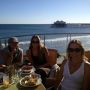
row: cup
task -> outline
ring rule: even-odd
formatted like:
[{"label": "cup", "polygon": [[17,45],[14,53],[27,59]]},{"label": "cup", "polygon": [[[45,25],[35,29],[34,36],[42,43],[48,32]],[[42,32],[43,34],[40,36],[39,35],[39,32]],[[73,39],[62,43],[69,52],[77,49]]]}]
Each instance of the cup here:
[{"label": "cup", "polygon": [[3,83],[4,87],[8,87],[9,85],[9,76],[5,74],[3,77]]},{"label": "cup", "polygon": [[4,74],[0,73],[0,84],[4,83],[3,82],[3,75]]},{"label": "cup", "polygon": [[19,82],[19,75],[18,70],[15,70],[15,74],[13,76],[12,74],[11,80],[12,78],[12,83],[17,83],[18,80]]}]

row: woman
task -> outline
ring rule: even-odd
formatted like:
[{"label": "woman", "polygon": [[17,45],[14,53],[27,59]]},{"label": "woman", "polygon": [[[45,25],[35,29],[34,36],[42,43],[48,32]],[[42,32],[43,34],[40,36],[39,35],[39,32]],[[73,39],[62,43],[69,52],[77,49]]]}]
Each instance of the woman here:
[{"label": "woman", "polygon": [[33,65],[36,69],[36,71],[35,72],[41,75],[42,81],[44,85],[45,83],[45,82],[47,75],[47,71],[48,73],[50,69],[49,68],[50,64],[49,66],[49,56],[48,49],[43,45],[42,44],[39,36],[38,35],[34,35],[31,39],[31,42],[29,48],[26,53],[29,60],[29,64],[30,62],[32,66]]},{"label": "woman", "polygon": [[74,40],[70,41],[70,42],[67,48],[67,60],[62,63],[61,67],[60,74],[59,78],[60,82],[58,90],[90,90],[90,66],[85,57],[84,56],[84,49],[80,41],[78,40]]},{"label": "woman", "polygon": [[40,37],[38,35],[34,35],[31,39],[31,42],[29,48],[26,53],[27,53],[27,58],[28,56],[29,61],[33,66],[37,68],[44,67],[48,67],[49,65],[49,61],[48,60],[49,54],[47,48],[43,45],[41,43]]}]

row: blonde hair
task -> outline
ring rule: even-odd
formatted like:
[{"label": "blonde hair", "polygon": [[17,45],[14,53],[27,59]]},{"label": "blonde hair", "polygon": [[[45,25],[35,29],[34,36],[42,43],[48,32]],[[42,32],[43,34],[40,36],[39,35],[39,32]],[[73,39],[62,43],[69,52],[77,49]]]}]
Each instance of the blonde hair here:
[{"label": "blonde hair", "polygon": [[73,43],[78,45],[81,49],[81,54],[83,58],[85,55],[85,51],[83,46],[80,40],[74,39],[75,40],[71,40],[68,45],[67,50],[67,57],[69,57],[69,49],[71,44],[73,44]]}]

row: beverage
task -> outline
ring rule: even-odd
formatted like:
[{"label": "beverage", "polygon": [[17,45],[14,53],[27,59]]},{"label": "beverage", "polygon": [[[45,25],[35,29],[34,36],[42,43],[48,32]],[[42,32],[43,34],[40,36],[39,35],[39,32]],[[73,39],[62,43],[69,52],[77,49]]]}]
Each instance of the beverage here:
[{"label": "beverage", "polygon": [[4,74],[0,73],[0,84],[4,83],[3,82],[3,75]]},{"label": "beverage", "polygon": [[9,76],[9,83],[12,83],[12,76],[16,75],[15,74],[15,70],[14,65],[9,65],[9,67],[8,65],[5,73]]},{"label": "beverage", "polygon": [[3,78],[3,83],[4,87],[8,87],[9,85],[9,76],[8,75],[4,75]]}]

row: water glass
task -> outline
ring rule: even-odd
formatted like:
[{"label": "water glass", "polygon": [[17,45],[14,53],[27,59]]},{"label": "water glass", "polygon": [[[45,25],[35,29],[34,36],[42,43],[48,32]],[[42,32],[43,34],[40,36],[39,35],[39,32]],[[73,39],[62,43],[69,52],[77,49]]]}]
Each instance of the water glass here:
[{"label": "water glass", "polygon": [[3,77],[3,83],[4,87],[8,87],[9,85],[9,76],[5,74]]},{"label": "water glass", "polygon": [[11,80],[12,78],[12,83],[18,83],[16,82],[20,79],[19,78],[18,70],[15,70],[15,74],[12,75]]}]

